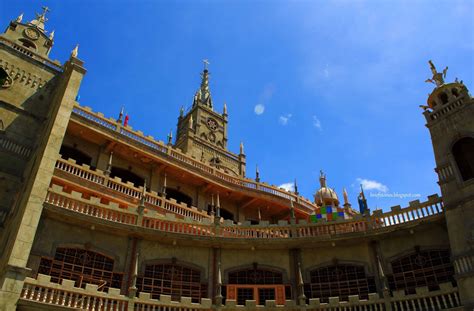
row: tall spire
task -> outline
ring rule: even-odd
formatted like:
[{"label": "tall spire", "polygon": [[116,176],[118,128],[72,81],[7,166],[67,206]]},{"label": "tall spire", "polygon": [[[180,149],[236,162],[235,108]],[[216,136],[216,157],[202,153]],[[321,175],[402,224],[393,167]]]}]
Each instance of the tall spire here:
[{"label": "tall spire", "polygon": [[209,107],[210,109],[214,109],[213,108],[212,100],[209,88],[209,73],[208,68],[209,62],[206,58],[204,61],[203,59],[204,65],[204,69],[201,75],[201,84],[200,88],[196,93],[194,97],[193,106],[197,105],[201,105]]},{"label": "tall spire", "polygon": [[46,13],[50,11],[50,10],[48,7],[44,6],[42,7],[43,11],[41,14],[37,13],[36,14],[36,18],[32,20],[29,24],[36,26],[39,29],[43,31],[44,31],[44,23],[48,20],[46,17]]}]

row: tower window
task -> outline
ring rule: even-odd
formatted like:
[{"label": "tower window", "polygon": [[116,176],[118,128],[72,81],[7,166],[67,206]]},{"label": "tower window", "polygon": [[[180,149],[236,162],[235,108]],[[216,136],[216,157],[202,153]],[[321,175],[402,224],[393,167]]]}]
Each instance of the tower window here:
[{"label": "tower window", "polygon": [[18,40],[22,43],[22,45],[25,47],[29,49],[37,50],[36,49],[36,45],[32,42],[26,39],[22,38]]},{"label": "tower window", "polygon": [[455,88],[454,87],[451,91],[454,97],[458,97],[459,95],[459,93],[457,89]]},{"label": "tower window", "polygon": [[446,93],[442,92],[439,96],[439,98],[443,104],[447,104],[448,102],[448,95]]},{"label": "tower window", "polygon": [[452,152],[454,157],[460,173],[463,180],[466,181],[474,178],[474,138],[470,137],[466,137],[457,141],[452,148]]}]

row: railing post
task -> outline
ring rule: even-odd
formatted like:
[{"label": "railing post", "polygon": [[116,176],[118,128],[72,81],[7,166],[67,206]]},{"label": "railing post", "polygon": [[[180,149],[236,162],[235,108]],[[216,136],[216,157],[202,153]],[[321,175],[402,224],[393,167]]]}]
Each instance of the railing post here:
[{"label": "railing post", "polygon": [[384,288],[383,291],[383,296],[385,308],[385,311],[392,311],[391,303],[391,299],[390,290],[388,288]]}]

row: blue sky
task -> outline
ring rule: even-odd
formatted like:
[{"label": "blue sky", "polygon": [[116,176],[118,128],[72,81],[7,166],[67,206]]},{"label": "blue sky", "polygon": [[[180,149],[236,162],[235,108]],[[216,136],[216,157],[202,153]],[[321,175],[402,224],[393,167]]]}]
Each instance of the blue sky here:
[{"label": "blue sky", "polygon": [[[334,187],[342,200],[342,188],[346,187],[354,207],[360,182],[365,184],[370,207],[388,208],[399,204],[403,206],[418,197],[398,198],[392,194],[416,194],[423,200],[428,195],[439,192],[430,137],[419,105],[424,104],[433,86],[423,81],[431,76],[427,61],[431,58],[439,70],[449,65],[447,80],[462,79],[469,89],[473,87],[474,43],[474,6],[472,1],[176,1],[20,1],[0,2],[0,19],[4,27],[22,12],[28,21],[45,5],[51,7],[45,29],[55,31],[55,43],[50,58],[65,61],[76,43],[80,44],[79,55],[88,71],[80,90],[81,103],[110,116],[117,116],[121,106],[125,105],[133,128],[163,140],[171,129],[175,129],[180,106],[189,107],[200,82],[199,74],[203,69],[202,59],[209,58],[211,78],[210,85],[216,111],[221,111],[225,100],[229,113],[229,148],[238,153],[240,141],[244,142],[247,159],[247,176],[253,177],[257,163],[263,180],[278,186],[297,179],[300,193],[310,198],[319,186],[319,169],[326,171],[329,186]],[[371,197],[370,193],[386,193],[385,197]]]}]

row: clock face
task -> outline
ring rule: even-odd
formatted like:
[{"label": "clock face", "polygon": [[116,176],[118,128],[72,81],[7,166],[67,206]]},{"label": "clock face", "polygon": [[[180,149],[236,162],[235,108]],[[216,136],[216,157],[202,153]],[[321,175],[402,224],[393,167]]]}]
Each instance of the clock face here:
[{"label": "clock face", "polygon": [[206,122],[206,123],[209,128],[210,129],[214,131],[217,130],[218,126],[218,124],[216,120],[212,118],[208,118]]},{"label": "clock face", "polygon": [[32,28],[26,28],[24,32],[27,37],[33,40],[37,40],[39,38],[39,34],[38,31]]}]

